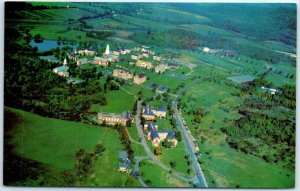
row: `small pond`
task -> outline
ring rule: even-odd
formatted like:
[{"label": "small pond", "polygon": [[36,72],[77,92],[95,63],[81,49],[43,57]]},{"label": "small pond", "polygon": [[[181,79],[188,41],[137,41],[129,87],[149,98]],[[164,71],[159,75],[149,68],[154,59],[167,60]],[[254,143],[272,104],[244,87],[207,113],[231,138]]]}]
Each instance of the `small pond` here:
[{"label": "small pond", "polygon": [[60,48],[68,46],[73,47],[71,48],[75,49],[77,48],[77,44],[76,44],[69,42],[61,42],[59,45],[56,40],[45,40],[41,43],[37,43],[33,41],[35,40],[31,40],[30,45],[33,47],[37,47],[38,49],[38,51],[48,51],[52,49],[53,48],[60,47]]}]

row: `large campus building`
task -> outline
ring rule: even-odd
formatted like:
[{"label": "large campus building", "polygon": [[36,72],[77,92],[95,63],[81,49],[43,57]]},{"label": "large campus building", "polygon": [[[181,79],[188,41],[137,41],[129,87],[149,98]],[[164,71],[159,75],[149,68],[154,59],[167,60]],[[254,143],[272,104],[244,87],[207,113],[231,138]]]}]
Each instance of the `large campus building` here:
[{"label": "large campus building", "polygon": [[151,62],[142,60],[138,60],[136,63],[136,66],[148,69],[152,69],[153,67]]},{"label": "large campus building", "polygon": [[155,72],[158,73],[162,73],[166,71],[168,68],[169,70],[169,66],[166,64],[160,64],[155,67]]},{"label": "large campus building", "polygon": [[148,121],[147,120],[144,124],[144,131],[146,131],[146,136],[148,140],[151,140],[152,145],[155,147],[159,146],[160,143],[164,141],[171,142],[172,142],[172,146],[175,147],[177,146],[177,142],[178,142],[175,136],[175,131],[171,130],[158,130],[158,125],[155,123]]},{"label": "large campus building", "polygon": [[84,55],[89,56],[93,56],[97,53],[96,52],[95,50],[87,49],[77,49],[79,50],[75,50],[75,54]]},{"label": "large campus building", "polygon": [[166,116],[167,111],[164,105],[162,104],[158,107],[157,108],[153,108],[149,105],[147,104],[143,109],[142,117],[146,120],[148,120],[152,121],[156,118],[154,117],[158,117],[162,118],[161,117],[165,118]]},{"label": "large campus building", "polygon": [[124,70],[118,69],[114,69],[113,74],[114,77],[121,78],[125,80],[128,80],[133,78],[133,74]]},{"label": "large campus building", "polygon": [[126,111],[121,114],[111,113],[102,112],[98,113],[97,117],[97,121],[102,124],[103,123],[110,125],[121,125],[125,126],[127,123],[129,121],[133,119],[132,116],[129,112]]},{"label": "large campus building", "polygon": [[108,65],[110,61],[110,59],[102,57],[94,57],[94,59],[93,63],[97,65],[104,66],[104,67],[108,66]]}]

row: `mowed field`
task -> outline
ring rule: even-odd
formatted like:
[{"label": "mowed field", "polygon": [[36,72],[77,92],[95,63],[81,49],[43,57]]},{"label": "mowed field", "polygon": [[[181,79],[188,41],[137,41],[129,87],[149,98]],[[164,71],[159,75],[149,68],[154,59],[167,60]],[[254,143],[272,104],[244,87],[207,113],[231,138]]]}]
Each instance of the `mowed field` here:
[{"label": "mowed field", "polygon": [[[174,171],[183,175],[184,176],[189,177],[193,177],[194,173],[191,169],[191,171],[189,174],[187,171],[188,169],[192,167],[191,166],[187,164],[187,159],[186,161],[185,156],[187,156],[187,153],[185,149],[184,144],[182,141],[178,141],[178,143],[176,147],[170,148],[166,148],[162,146],[161,147],[162,151],[160,155],[155,155],[155,157],[159,160],[166,166],[172,169],[172,171]],[[147,144],[150,150],[154,152],[155,148],[152,144],[151,141],[147,140]],[[172,167],[171,168],[170,162],[177,163]]]},{"label": "mowed field", "polygon": [[93,104],[90,109],[90,111],[95,112],[104,112],[121,113],[125,111],[131,111],[133,107],[135,99],[135,97],[122,89],[118,89],[120,90],[108,91],[107,94],[105,96],[107,99],[107,105],[103,106],[102,106],[98,104]]},{"label": "mowed field", "polygon": [[[202,166],[205,170],[204,172],[208,181],[210,187],[217,187],[234,188],[238,187],[243,188],[293,188],[295,184],[295,172],[293,171],[284,169],[274,164],[267,163],[261,159],[239,152],[225,146],[216,145],[212,144],[205,144],[201,145],[201,149],[202,157],[201,161],[203,161]],[[204,152],[209,151],[208,155]]]},{"label": "mowed field", "polygon": [[[11,141],[14,146],[14,151],[16,154],[25,158],[40,162],[40,163],[50,165],[56,169],[65,170],[73,170],[75,163],[75,152],[80,149],[84,149],[88,152],[92,152],[98,143],[102,143],[106,149],[102,156],[97,160],[94,169],[95,173],[92,177],[94,178],[88,177],[88,181],[83,184],[91,186],[95,185],[108,186],[124,186],[125,183],[129,176],[118,172],[118,167],[119,163],[118,158],[118,152],[123,149],[119,140],[117,132],[114,130],[98,126],[94,126],[81,123],[47,118],[19,110],[10,108],[5,108],[5,111],[14,113],[22,119],[22,122],[16,126],[18,127],[12,130],[12,139]],[[133,183],[138,186],[138,182]],[[110,175],[106,176],[109,171]]]},{"label": "mowed field", "polygon": [[142,179],[151,187],[155,186],[156,187],[192,187],[188,183],[181,180],[175,177],[168,172],[164,170],[159,166],[155,164],[148,160],[147,160],[140,166],[140,170],[142,174]]}]

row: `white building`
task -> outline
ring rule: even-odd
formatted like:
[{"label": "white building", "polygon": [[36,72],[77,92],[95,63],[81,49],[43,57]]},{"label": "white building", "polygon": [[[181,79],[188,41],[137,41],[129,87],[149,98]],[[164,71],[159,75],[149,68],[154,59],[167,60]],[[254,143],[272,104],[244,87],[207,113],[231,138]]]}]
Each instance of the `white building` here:
[{"label": "white building", "polygon": [[206,47],[204,47],[203,50],[203,52],[207,53],[210,52],[210,48]]},{"label": "white building", "polygon": [[57,67],[53,69],[53,72],[59,75],[59,76],[68,77],[69,77],[69,73],[68,71],[69,67],[67,65],[67,61],[65,57],[63,64],[63,66]]},{"label": "white building", "polygon": [[110,53],[109,45],[107,43],[106,49],[104,55],[109,55]]}]

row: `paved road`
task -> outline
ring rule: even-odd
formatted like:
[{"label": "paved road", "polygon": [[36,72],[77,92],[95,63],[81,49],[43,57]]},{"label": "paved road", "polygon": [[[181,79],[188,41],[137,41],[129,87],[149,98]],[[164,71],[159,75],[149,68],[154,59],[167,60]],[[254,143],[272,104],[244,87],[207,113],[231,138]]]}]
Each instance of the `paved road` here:
[{"label": "paved road", "polygon": [[173,169],[170,168],[164,165],[161,161],[156,158],[150,150],[145,139],[144,132],[143,134],[143,129],[140,124],[140,120],[141,106],[141,101],[138,101],[137,106],[137,114],[135,115],[135,119],[136,125],[138,132],[139,136],[141,139],[141,141],[142,145],[143,145],[148,157],[154,162],[165,170],[168,171],[172,170],[172,175],[173,175],[178,178],[184,181],[188,182],[192,180],[194,178],[191,178],[184,176],[181,174],[177,172],[174,172]]},{"label": "paved road", "polygon": [[[143,160],[149,158],[148,156],[145,157],[137,156],[135,157],[136,161],[134,168],[134,171],[139,172],[139,163]],[[138,176],[138,180],[141,184],[142,185],[145,187],[148,187],[142,179],[141,176]]]},{"label": "paved road", "polygon": [[178,127],[182,134],[185,145],[187,151],[190,156],[191,161],[192,159],[192,164],[193,168],[196,173],[196,181],[199,187],[208,187],[203,173],[201,167],[198,162],[197,160],[198,160],[195,154],[196,152],[194,144],[188,135],[188,134],[184,126],[180,115],[179,114],[178,110],[177,105],[178,100],[187,89],[191,87],[197,83],[199,83],[199,81],[196,81],[184,87],[178,94],[174,102],[173,103],[174,114],[175,118],[178,123]]}]

